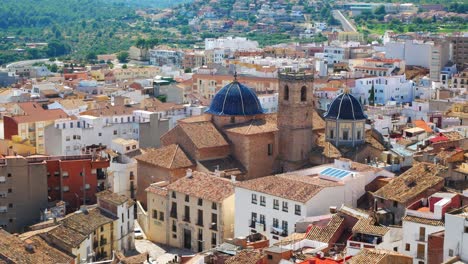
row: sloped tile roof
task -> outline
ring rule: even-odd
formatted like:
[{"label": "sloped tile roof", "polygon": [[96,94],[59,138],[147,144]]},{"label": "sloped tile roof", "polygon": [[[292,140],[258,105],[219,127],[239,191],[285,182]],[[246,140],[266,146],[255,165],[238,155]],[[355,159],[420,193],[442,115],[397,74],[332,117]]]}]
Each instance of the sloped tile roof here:
[{"label": "sloped tile roof", "polygon": [[344,218],[336,214],[332,216],[332,217],[328,223],[325,227],[322,227],[314,225],[306,235],[306,239],[317,241],[325,243],[330,243],[332,238],[334,235],[344,223]]},{"label": "sloped tile roof", "polygon": [[184,177],[168,185],[167,188],[170,191],[174,191],[185,194],[195,197],[215,202],[221,202],[225,199],[234,194],[234,186],[230,180],[210,175],[202,172],[194,171],[192,173],[192,177]]},{"label": "sloped tile roof", "polygon": [[437,226],[444,226],[444,221],[440,220],[423,218],[409,215],[406,215],[403,219],[403,221],[407,221],[411,222],[418,223],[426,225]]},{"label": "sloped tile roof", "polygon": [[274,132],[278,131],[276,115],[266,115],[265,118],[252,120],[249,122],[231,126],[226,127],[226,131],[228,132],[246,135],[250,135],[266,133]]},{"label": "sloped tile roof", "polygon": [[258,262],[264,258],[265,258],[265,254],[264,254],[257,250],[243,250],[239,252],[236,255],[226,259],[225,264],[253,264],[260,263]]},{"label": "sloped tile roof", "polygon": [[197,122],[195,123],[181,123],[177,125],[179,126],[198,149],[205,148],[225,146],[230,146],[226,140],[223,136],[211,122]]},{"label": "sloped tile roof", "polygon": [[404,204],[428,189],[433,187],[443,181],[444,179],[438,176],[446,167],[437,164],[427,163],[416,163],[408,170],[398,177],[395,178],[389,183],[375,192],[374,191],[374,196],[389,200],[396,201]]},{"label": "sloped tile roof", "polygon": [[397,258],[400,260],[406,259],[405,263],[412,263],[412,258],[409,256],[393,251],[386,250],[380,249],[370,249],[364,248],[363,250],[353,257],[349,259],[347,263],[352,264],[364,264],[395,263],[401,263],[399,262],[388,262],[386,259],[389,257],[393,257],[392,261],[398,261],[394,259]]},{"label": "sloped tile roof", "polygon": [[160,167],[170,169],[185,168],[190,167],[194,165],[192,161],[188,157],[185,153],[180,147],[180,145],[172,144],[167,146],[156,149],[149,149],[144,153],[134,158],[139,161],[144,162]]},{"label": "sloped tile roof", "polygon": [[341,185],[338,183],[321,179],[317,176],[302,176],[291,174],[282,174],[278,175],[268,176],[237,183],[237,186],[243,188],[284,198],[287,199],[304,203],[308,201],[321,191],[324,188],[337,186]]},{"label": "sloped tile roof", "polygon": [[387,227],[379,225],[375,225],[375,221],[370,217],[368,218],[360,218],[360,219],[355,225],[352,229],[353,233],[359,233],[373,235],[384,236],[390,229]]}]

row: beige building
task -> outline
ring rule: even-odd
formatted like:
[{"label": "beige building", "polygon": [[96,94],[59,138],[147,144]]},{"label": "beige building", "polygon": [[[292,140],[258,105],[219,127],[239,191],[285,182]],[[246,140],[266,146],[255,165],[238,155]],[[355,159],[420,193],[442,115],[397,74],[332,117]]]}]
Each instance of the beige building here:
[{"label": "beige building", "polygon": [[147,226],[146,235],[151,241],[176,247],[189,249],[200,252],[218,245],[228,238],[232,238],[234,234],[234,185],[233,180],[225,179],[215,175],[187,170],[186,176],[173,183],[165,186],[161,183],[152,184],[147,190],[148,196]]},{"label": "beige building", "polygon": [[468,69],[466,69],[453,77],[452,88],[454,89],[458,89],[468,91]]},{"label": "beige building", "polygon": [[0,227],[12,233],[22,231],[25,227],[40,221],[40,210],[46,208],[48,201],[46,163],[42,160],[37,162],[32,158],[25,158],[18,156],[8,156],[5,158],[0,159]]}]

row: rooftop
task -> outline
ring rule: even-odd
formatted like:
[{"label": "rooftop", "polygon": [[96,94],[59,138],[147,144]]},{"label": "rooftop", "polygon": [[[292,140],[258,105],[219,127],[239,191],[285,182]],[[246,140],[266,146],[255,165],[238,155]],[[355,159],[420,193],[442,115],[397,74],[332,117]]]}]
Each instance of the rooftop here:
[{"label": "rooftop", "polygon": [[371,235],[384,236],[390,229],[387,227],[376,224],[375,223],[374,219],[370,217],[367,218],[362,216],[352,229],[354,233],[368,234]]},{"label": "rooftop", "polygon": [[219,131],[215,127],[212,122],[199,122],[195,123],[181,123],[178,125],[195,145],[198,148],[204,148],[224,146],[228,146],[228,143]]},{"label": "rooftop", "polygon": [[391,182],[378,190],[374,192],[374,196],[389,200],[396,201],[404,204],[411,201],[421,193],[431,188],[444,181],[443,177],[439,177],[441,171],[445,169],[445,167],[437,164],[425,163],[416,163],[413,167],[408,170],[398,177],[394,178]]},{"label": "rooftop", "polygon": [[266,115],[266,117],[261,119],[254,119],[250,121],[245,123],[228,126],[226,127],[226,131],[228,132],[246,135],[250,135],[266,133],[274,132],[278,131],[276,119],[277,116],[274,114],[270,115]]},{"label": "rooftop", "polygon": [[27,264],[40,263],[46,264],[67,263],[73,263],[74,258],[50,246],[41,238],[37,236],[31,237],[24,241],[17,237],[1,229],[0,230],[0,263],[23,263]]},{"label": "rooftop", "polygon": [[444,226],[444,221],[441,220],[424,218],[410,215],[406,215],[403,219],[403,221],[407,221],[411,222],[416,223],[427,225],[436,226]]},{"label": "rooftop", "polygon": [[133,204],[133,201],[129,198],[123,195],[120,195],[109,190],[105,190],[98,193],[96,193],[96,197],[100,200],[102,200],[111,203],[115,205],[121,205],[125,203],[129,203],[129,205]]},{"label": "rooftop", "polygon": [[167,189],[171,191],[175,191],[181,193],[186,194],[190,196],[200,198],[211,201],[216,202],[221,202],[225,199],[234,194],[234,186],[231,181],[226,179],[211,175],[201,172],[193,171],[191,177],[186,176],[168,185]]},{"label": "rooftop", "polygon": [[260,263],[258,262],[264,258],[265,258],[265,254],[264,254],[257,250],[243,250],[239,252],[236,255],[229,258],[223,263],[228,264],[253,264]]},{"label": "rooftop", "polygon": [[238,183],[237,186],[243,188],[284,198],[287,199],[304,203],[308,201],[321,191],[323,188],[341,186],[341,184],[332,181],[321,179],[318,175],[308,176],[304,176],[296,175],[292,173],[282,174],[258,178]]},{"label": "rooftop", "polygon": [[166,146],[156,149],[148,149],[145,153],[138,156],[135,159],[139,161],[148,163],[152,165],[164,168],[170,169],[185,168],[189,167],[194,166],[193,162],[191,161],[185,153],[180,147],[181,146],[174,144]]},{"label": "rooftop", "polygon": [[344,223],[344,218],[336,214],[334,214],[331,218],[330,220],[325,227],[316,226],[316,225],[312,226],[312,227],[306,235],[306,239],[317,241],[325,243],[330,243],[332,238],[339,229]]},{"label": "rooftop", "polygon": [[365,248],[356,255],[350,259],[349,259],[347,263],[352,264],[367,264],[371,263],[375,264],[394,263],[401,263],[400,260],[406,259],[405,263],[412,263],[412,257],[393,251],[386,250],[382,249],[369,249]]}]

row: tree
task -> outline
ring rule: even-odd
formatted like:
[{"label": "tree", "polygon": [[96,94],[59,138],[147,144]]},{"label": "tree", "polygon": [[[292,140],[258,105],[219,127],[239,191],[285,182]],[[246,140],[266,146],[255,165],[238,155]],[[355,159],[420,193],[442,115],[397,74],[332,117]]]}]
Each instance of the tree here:
[{"label": "tree", "polygon": [[369,91],[369,95],[368,102],[369,100],[369,105],[374,106],[375,104],[375,91],[374,84],[372,84],[371,89]]},{"label": "tree", "polygon": [[374,12],[375,15],[385,15],[386,13],[384,5],[380,5]]},{"label": "tree", "polygon": [[124,63],[128,61],[129,53],[126,51],[121,51],[123,52],[119,52],[117,56],[117,60],[118,59],[120,63]]},{"label": "tree", "polygon": [[58,67],[54,62],[51,66],[50,64],[49,70],[52,72],[56,73],[58,71]]},{"label": "tree", "polygon": [[124,64],[122,67],[122,69],[127,69],[128,68],[127,64]]},{"label": "tree", "polygon": [[93,51],[89,52],[86,56],[86,60],[90,62],[92,62],[96,60],[97,60],[97,56],[95,52]]}]

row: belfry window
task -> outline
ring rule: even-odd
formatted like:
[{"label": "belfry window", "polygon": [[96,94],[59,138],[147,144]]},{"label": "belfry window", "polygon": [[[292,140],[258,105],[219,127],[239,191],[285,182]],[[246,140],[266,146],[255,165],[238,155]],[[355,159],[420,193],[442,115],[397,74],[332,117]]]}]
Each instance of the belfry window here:
[{"label": "belfry window", "polygon": [[284,88],[284,100],[287,101],[289,100],[289,87],[286,85]]},{"label": "belfry window", "polygon": [[301,101],[303,102],[307,100],[307,89],[304,85],[301,89]]}]

